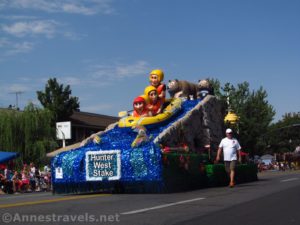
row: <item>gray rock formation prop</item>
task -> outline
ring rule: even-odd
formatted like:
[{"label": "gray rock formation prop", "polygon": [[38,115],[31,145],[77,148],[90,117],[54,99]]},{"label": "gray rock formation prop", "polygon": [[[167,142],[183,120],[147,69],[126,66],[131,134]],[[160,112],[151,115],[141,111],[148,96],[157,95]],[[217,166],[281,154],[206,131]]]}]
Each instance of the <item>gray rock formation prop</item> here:
[{"label": "gray rock formation prop", "polygon": [[223,136],[223,117],[221,111],[221,105],[215,96],[208,95],[198,104],[182,118],[174,123],[169,127],[157,136],[154,142],[161,145],[166,146],[172,147],[181,145],[183,143],[187,144],[191,152],[197,152],[203,150],[204,146],[210,145],[212,151],[216,151],[219,143]]}]

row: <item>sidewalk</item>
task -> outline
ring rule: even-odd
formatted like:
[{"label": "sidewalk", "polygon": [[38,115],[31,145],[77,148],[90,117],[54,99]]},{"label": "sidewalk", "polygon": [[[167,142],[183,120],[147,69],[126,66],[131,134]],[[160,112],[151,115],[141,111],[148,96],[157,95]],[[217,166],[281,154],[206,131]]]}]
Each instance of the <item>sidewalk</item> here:
[{"label": "sidewalk", "polygon": [[256,175],[258,175],[258,179],[261,178],[272,176],[280,176],[290,174],[296,174],[300,175],[300,170],[287,170],[283,171],[275,170],[266,170],[262,172],[260,172]]}]

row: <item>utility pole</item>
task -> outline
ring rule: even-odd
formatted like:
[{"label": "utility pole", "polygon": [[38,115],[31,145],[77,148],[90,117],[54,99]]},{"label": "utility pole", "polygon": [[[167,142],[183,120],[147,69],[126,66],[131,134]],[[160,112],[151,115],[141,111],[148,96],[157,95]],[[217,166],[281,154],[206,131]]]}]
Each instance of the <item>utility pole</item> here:
[{"label": "utility pole", "polygon": [[19,95],[20,95],[25,92],[21,91],[15,91],[10,93],[11,94],[15,94],[16,96],[16,109],[18,110],[19,109],[18,104],[18,99]]}]

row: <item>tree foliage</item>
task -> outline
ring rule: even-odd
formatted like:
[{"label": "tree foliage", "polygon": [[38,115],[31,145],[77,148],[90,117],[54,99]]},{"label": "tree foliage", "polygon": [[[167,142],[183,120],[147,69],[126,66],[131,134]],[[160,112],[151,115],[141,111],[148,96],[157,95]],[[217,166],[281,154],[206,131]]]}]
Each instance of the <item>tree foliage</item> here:
[{"label": "tree foliage", "polygon": [[293,151],[296,147],[300,145],[300,112],[296,113],[295,112],[293,113],[286,113],[282,118],[282,119],[275,123],[270,126],[269,129],[268,133],[265,135],[264,140],[268,143],[269,149],[271,153],[281,153]]},{"label": "tree foliage", "polygon": [[55,139],[55,129],[51,125],[52,115],[49,110],[45,110],[39,109],[32,104],[29,104],[24,110],[23,112],[14,110],[0,110],[0,149],[4,150],[9,151],[19,152],[21,155],[20,159],[24,162],[29,162],[33,161],[38,164],[44,162],[46,157],[46,153],[56,148],[57,146]]},{"label": "tree foliage", "polygon": [[56,122],[69,120],[68,119],[72,114],[74,110],[79,110],[79,104],[78,97],[71,96],[72,92],[69,85],[65,87],[57,82],[56,78],[50,78],[45,86],[45,88],[44,92],[42,91],[37,91],[37,95],[38,99],[43,106],[45,108],[51,111],[54,115],[54,119]]},{"label": "tree foliage", "polygon": [[238,122],[235,124],[225,124],[225,126],[230,127],[237,131],[238,137],[244,150],[252,155],[257,154],[262,154],[262,152],[265,148],[265,143],[261,141],[261,135],[267,132],[268,128],[272,121],[275,114],[273,107],[268,103],[267,98],[267,93],[261,86],[257,91],[253,90],[251,92],[249,83],[247,82],[240,83],[235,86],[227,82],[223,87],[218,80],[210,80],[214,87],[216,96],[219,98],[225,108],[224,113],[224,117],[230,110],[237,114],[239,118]]},{"label": "tree foliage", "polygon": [[249,151],[252,155],[256,154],[260,155],[264,153],[265,143],[261,141],[261,136],[268,131],[268,128],[272,121],[275,114],[274,108],[270,105],[266,99],[267,95],[266,91],[261,87],[258,91],[254,91],[248,96],[247,101],[245,101],[243,105],[240,105],[240,113],[241,117],[239,122],[240,128],[241,141],[245,144],[245,148],[249,148]]}]

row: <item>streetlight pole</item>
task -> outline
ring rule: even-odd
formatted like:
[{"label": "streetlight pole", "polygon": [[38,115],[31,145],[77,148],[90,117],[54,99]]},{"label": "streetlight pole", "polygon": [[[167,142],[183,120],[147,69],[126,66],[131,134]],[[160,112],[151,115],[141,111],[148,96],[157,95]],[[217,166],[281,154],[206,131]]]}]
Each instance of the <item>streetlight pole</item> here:
[{"label": "streetlight pole", "polygon": [[231,126],[234,125],[235,125],[237,134],[239,134],[239,126],[238,122],[239,118],[233,111],[230,103],[230,91],[232,90],[228,89],[226,92],[227,97],[226,102],[227,100],[228,109],[227,107],[228,112],[224,119],[225,122],[230,124]]},{"label": "streetlight pole", "polygon": [[292,152],[292,139],[289,139],[289,142],[290,152]]}]

